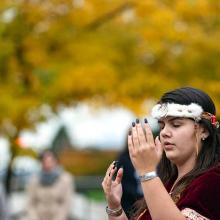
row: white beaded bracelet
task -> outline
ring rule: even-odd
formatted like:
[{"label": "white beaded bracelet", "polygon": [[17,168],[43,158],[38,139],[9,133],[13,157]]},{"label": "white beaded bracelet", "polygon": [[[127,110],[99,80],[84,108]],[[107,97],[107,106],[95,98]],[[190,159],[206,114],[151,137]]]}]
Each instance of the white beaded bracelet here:
[{"label": "white beaded bracelet", "polygon": [[121,215],[123,211],[121,207],[117,209],[113,209],[115,210],[109,208],[107,205],[106,209],[106,213],[110,216],[112,216],[117,217]]},{"label": "white beaded bracelet", "polygon": [[150,172],[149,172],[139,176],[139,180],[142,182],[150,180],[156,177],[158,177],[157,173],[154,171]]}]

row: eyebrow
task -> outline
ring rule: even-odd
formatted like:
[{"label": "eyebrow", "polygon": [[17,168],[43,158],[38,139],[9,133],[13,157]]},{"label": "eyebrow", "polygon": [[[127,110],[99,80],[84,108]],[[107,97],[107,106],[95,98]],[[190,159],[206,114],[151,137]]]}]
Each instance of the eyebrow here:
[{"label": "eyebrow", "polygon": [[[179,117],[175,117],[168,119],[169,123],[171,120],[171,122],[175,120],[183,120],[183,118]],[[164,123],[164,121],[158,120],[158,123]]]}]

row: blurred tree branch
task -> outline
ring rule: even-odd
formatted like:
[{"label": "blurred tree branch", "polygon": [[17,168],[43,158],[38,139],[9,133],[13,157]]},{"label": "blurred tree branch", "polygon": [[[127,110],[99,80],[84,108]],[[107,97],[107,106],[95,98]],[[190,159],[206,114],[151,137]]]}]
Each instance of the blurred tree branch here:
[{"label": "blurred tree branch", "polygon": [[92,30],[96,29],[108,21],[113,19],[115,17],[122,13],[124,11],[128,9],[133,8],[135,4],[134,3],[134,2],[129,1],[131,2],[126,2],[116,8],[97,18],[93,21],[87,25],[86,25],[85,29]]}]

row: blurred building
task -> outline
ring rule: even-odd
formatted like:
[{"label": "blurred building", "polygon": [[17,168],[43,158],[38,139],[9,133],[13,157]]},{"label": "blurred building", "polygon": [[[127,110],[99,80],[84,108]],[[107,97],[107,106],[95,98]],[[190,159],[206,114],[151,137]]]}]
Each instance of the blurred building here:
[{"label": "blurred building", "polygon": [[61,126],[58,131],[56,135],[55,134],[55,138],[52,141],[51,148],[54,152],[58,153],[64,150],[67,150],[73,148],[72,144],[71,143],[70,139],[66,130],[65,126]]}]

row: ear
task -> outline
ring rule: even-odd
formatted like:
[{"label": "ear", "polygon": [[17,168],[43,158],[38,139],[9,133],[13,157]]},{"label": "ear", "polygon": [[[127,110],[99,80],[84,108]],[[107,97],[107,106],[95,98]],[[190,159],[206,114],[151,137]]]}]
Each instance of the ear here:
[{"label": "ear", "polygon": [[200,131],[200,135],[201,139],[205,139],[209,136],[209,132],[208,129],[203,126],[201,126]]}]

